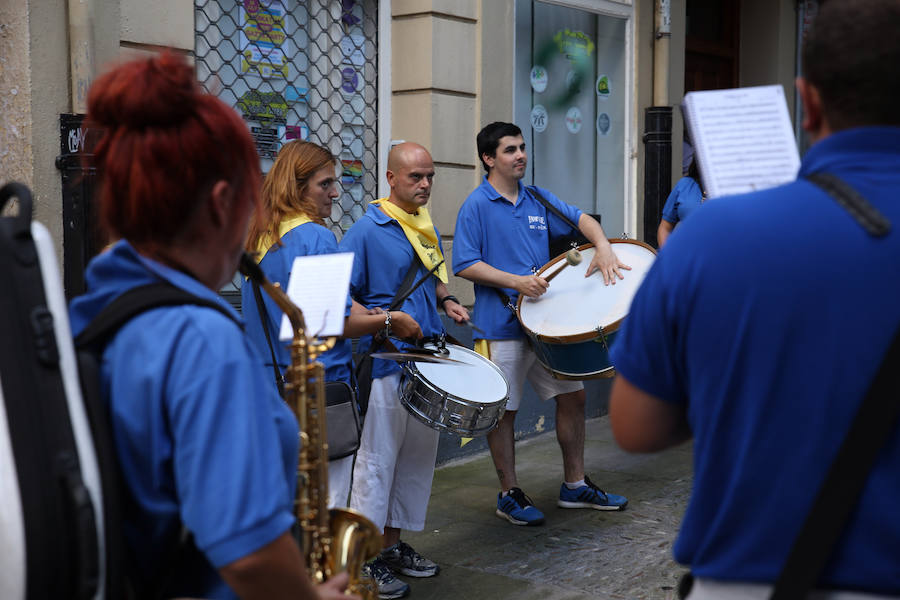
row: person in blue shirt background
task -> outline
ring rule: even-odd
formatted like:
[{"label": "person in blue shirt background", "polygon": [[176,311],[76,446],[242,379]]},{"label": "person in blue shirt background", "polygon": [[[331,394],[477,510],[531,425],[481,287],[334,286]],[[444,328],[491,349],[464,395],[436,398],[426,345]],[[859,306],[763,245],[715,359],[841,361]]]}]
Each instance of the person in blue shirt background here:
[{"label": "person in blue shirt background", "polygon": [[[617,373],[610,400],[610,420],[619,445],[632,452],[655,452],[693,438],[694,479],[691,496],[674,549],[675,559],[691,568],[695,581],[688,600],[769,598],[819,490],[900,325],[900,112],[896,109],[900,98],[900,3],[895,0],[823,3],[805,39],[802,54],[803,74],[795,84],[804,109],[803,126],[812,141],[795,181],[771,189],[715,200],[691,217],[662,251],[637,292],[611,353]],[[850,504],[850,513],[809,598],[900,598],[900,430],[895,422],[892,435],[880,449],[858,498]],[[860,194],[868,210],[856,211],[811,180],[828,174]],[[880,235],[866,230],[873,214],[893,225]]]},{"label": "person in blue shirt background", "polygon": [[[100,229],[116,243],[91,261],[86,272],[87,292],[70,303],[72,332],[77,336],[101,311],[125,292],[146,284],[164,282],[219,305],[230,317],[211,307],[186,304],[149,309],[123,325],[103,349],[99,388],[107,406],[115,450],[124,485],[124,536],[134,563],[132,585],[149,597],[345,599],[346,573],[314,587],[291,529],[296,520],[292,508],[297,483],[298,423],[258,366],[261,358],[239,324],[239,316],[216,292],[233,277],[243,250],[249,219],[259,204],[259,160],[247,126],[231,108],[202,90],[185,58],[168,53],[122,64],[95,80],[88,94],[88,121],[102,133],[95,150],[98,178]],[[179,543],[183,530],[189,531],[192,544]]]},{"label": "person in blue shirt background", "polygon": [[[416,552],[410,545],[400,539],[402,529],[421,531],[424,526],[435,466],[439,434],[408,412],[399,399],[400,365],[392,361],[373,360],[371,391],[355,471],[350,507],[361,512],[384,531],[384,551],[366,566],[378,582],[380,598],[399,598],[409,593],[409,586],[394,576],[430,577],[438,574],[439,566]],[[366,308],[388,307],[414,264],[417,282],[426,278],[402,303],[401,308],[418,321],[423,336],[432,337],[445,332],[437,311],[439,305],[456,323],[468,320],[468,311],[446,290],[447,272],[439,233],[433,224],[426,206],[431,196],[434,166],[430,153],[422,145],[406,142],[395,146],[389,151],[387,174],[390,196],[371,202],[365,215],[352,226],[340,243],[341,250],[355,252],[350,294]],[[360,353],[372,345],[372,336],[360,339]],[[393,333],[392,318],[384,321],[385,335]],[[400,348],[408,347],[408,341],[395,340]]]},{"label": "person in blue shirt background", "polygon": [[679,180],[669,195],[664,206],[660,223],[658,227],[657,236],[658,246],[662,247],[677,225],[683,221],[706,201],[706,195],[702,188],[696,159],[696,155],[691,159],[686,175]]},{"label": "person in blue shirt background", "polygon": [[[592,508],[602,510],[621,510],[627,502],[624,497],[603,492],[584,473],[585,393],[581,381],[555,380],[539,362],[527,342],[516,316],[501,300],[501,290],[514,304],[520,294],[537,298],[548,289],[548,281],[532,273],[549,261],[548,237],[569,233],[569,226],[542,205],[520,181],[526,174],[527,155],[521,131],[515,124],[496,122],[485,126],[477,136],[478,154],[487,173],[482,184],[469,195],[458,213],[453,248],[453,269],[456,274],[475,283],[474,324],[483,331],[483,339],[476,340],[475,350],[496,364],[503,372],[510,385],[509,402],[497,428],[488,434],[487,439],[501,487],[497,500],[496,515],[516,525],[539,525],[545,517],[518,485],[515,468],[514,425],[526,376],[542,400],[556,398],[556,434],[563,454],[564,480],[557,505],[566,508]],[[549,191],[540,189],[541,194],[572,221],[597,249],[585,275],[600,272],[605,284],[614,284],[628,266],[619,261],[598,222],[575,207],[561,201]]]}]

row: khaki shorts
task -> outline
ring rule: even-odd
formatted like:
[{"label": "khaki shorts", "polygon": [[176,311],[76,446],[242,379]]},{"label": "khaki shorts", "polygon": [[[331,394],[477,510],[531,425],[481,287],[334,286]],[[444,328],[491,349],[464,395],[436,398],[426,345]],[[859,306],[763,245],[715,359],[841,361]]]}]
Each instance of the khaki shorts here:
[{"label": "khaki shorts", "polygon": [[536,355],[525,339],[515,339],[513,340],[476,340],[475,351],[492,361],[501,369],[509,385],[509,400],[505,410],[512,411],[518,410],[521,401],[524,382],[526,378],[541,400],[546,400],[562,394],[583,390],[583,383],[579,381],[561,380],[553,378],[549,371],[538,361]]}]

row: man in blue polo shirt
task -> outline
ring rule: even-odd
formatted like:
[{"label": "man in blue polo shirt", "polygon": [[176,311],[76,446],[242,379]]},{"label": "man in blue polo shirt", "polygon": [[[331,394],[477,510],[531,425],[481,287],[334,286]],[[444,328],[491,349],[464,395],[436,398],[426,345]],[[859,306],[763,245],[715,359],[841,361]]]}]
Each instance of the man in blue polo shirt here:
[{"label": "man in blue polo shirt", "polygon": [[[487,173],[482,184],[469,195],[458,213],[453,246],[453,266],[455,274],[475,282],[474,324],[483,331],[484,339],[476,339],[476,350],[499,366],[510,384],[510,396],[506,411],[497,428],[488,435],[488,442],[501,487],[497,500],[496,515],[516,525],[539,525],[545,517],[518,485],[515,468],[514,425],[526,377],[542,400],[556,398],[556,433],[562,451],[565,480],[561,486],[558,506],[566,508],[592,508],[602,510],[621,510],[628,502],[623,496],[604,493],[584,473],[585,394],[582,382],[555,380],[537,360],[527,343],[515,314],[505,303],[504,294],[514,304],[520,294],[536,298],[548,289],[548,281],[531,273],[549,261],[548,238],[569,233],[571,228],[535,198],[531,191],[521,184],[527,166],[527,155],[521,131],[515,124],[496,122],[485,126],[477,136],[478,154]],[[601,272],[605,284],[613,284],[627,266],[618,260],[599,223],[576,208],[561,201],[548,191],[540,188],[539,193],[572,221],[597,249],[587,273]]]},{"label": "man in blue polo shirt", "polygon": [[[900,323],[900,112],[896,111],[900,93],[900,2],[893,0],[824,3],[803,45],[803,76],[796,81],[805,114],[803,124],[813,144],[803,159],[797,181],[768,190],[710,201],[670,238],[638,291],[611,353],[618,375],[613,385],[610,412],[615,439],[628,451],[657,451],[693,437],[695,485],[673,553],[679,562],[689,565],[696,579],[689,600],[768,598],[820,487]],[[817,585],[823,590],[815,598],[900,598],[900,433],[896,428],[882,449]],[[893,225],[884,235],[870,234],[851,212],[811,181],[827,173],[840,179]]]},{"label": "man in blue polo shirt", "polygon": [[[408,412],[399,400],[400,365],[389,360],[374,360],[371,391],[353,478],[350,507],[361,512],[384,532],[384,550],[368,567],[377,581],[381,599],[398,598],[409,593],[409,586],[393,576],[430,577],[439,573],[439,566],[422,556],[400,539],[401,529],[423,530],[434,470],[439,435]],[[353,225],[341,241],[340,249],[355,253],[350,288],[351,296],[368,309],[387,309],[413,264],[416,272],[415,281],[426,278],[398,308],[415,319],[425,337],[436,336],[444,331],[436,307],[441,305],[448,316],[459,322],[469,320],[468,312],[446,290],[447,273],[438,232],[432,223],[427,208],[435,170],[431,156],[424,147],[413,143],[402,143],[392,148],[388,157],[387,179],[391,190],[389,197],[373,201],[364,216]],[[372,344],[372,335],[360,339],[360,351],[365,351]],[[390,315],[386,312],[385,335],[391,332]]]}]

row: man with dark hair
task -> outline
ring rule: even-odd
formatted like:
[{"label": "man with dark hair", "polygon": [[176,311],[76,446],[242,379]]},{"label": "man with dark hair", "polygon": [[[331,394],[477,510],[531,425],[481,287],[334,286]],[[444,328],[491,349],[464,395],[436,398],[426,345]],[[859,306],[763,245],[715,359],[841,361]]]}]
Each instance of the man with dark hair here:
[{"label": "man with dark hair", "polygon": [[[896,109],[900,96],[900,1],[862,0],[824,5],[807,37],[803,56],[805,73],[796,83],[805,111],[803,124],[814,144],[804,158],[796,181],[779,187],[711,202],[684,224],[685,233],[671,238],[637,294],[612,352],[618,375],[613,387],[610,411],[615,438],[625,450],[651,453],[694,437],[694,489],[674,551],[677,561],[690,565],[696,580],[689,599],[768,598],[835,456],[900,325],[900,116]],[[900,433],[895,429],[879,454],[816,586],[825,590],[815,598],[883,598],[900,596]],[[858,194],[867,215],[884,218],[894,226],[880,231],[818,186],[829,176],[835,176]]]},{"label": "man with dark hair", "polygon": [[528,162],[521,130],[512,123],[495,122],[484,127],[476,138],[478,153],[487,174],[482,184],[469,195],[458,214],[453,247],[453,266],[455,274],[475,282],[475,324],[482,332],[483,339],[476,339],[475,350],[495,363],[502,370],[510,385],[510,395],[506,410],[497,428],[488,434],[488,442],[501,486],[497,501],[496,515],[516,525],[539,525],[545,517],[518,486],[515,469],[514,424],[526,377],[542,400],[556,398],[556,432],[563,456],[565,480],[561,487],[558,505],[565,508],[592,508],[600,510],[621,510],[627,502],[624,497],[603,492],[584,473],[585,394],[582,382],[557,380],[537,362],[535,354],[528,345],[514,312],[509,309],[505,300],[515,303],[519,294],[537,298],[547,290],[548,281],[531,273],[549,261],[548,238],[569,233],[571,228],[535,198],[537,192],[572,221],[597,249],[586,274],[600,272],[606,284],[614,283],[628,267],[618,260],[597,221],[543,189],[525,187],[521,183]]}]

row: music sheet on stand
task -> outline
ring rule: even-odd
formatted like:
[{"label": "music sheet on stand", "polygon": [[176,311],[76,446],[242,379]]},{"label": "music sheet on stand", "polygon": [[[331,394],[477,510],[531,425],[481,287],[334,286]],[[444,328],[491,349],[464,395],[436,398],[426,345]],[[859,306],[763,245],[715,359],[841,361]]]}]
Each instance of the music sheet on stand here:
[{"label": "music sheet on stand", "polygon": [[[353,262],[353,253],[337,253],[333,254],[303,256],[295,258],[287,288],[288,297],[302,310],[307,329],[306,335],[322,337],[340,336],[343,332],[347,299]],[[293,339],[290,321],[285,314],[282,320],[279,339],[283,341]]]},{"label": "music sheet on stand", "polygon": [[782,87],[777,85],[735,89],[692,92],[684,98],[685,116],[698,160],[703,183],[710,198],[749,192],[782,184],[794,180],[800,165],[799,155]]}]

